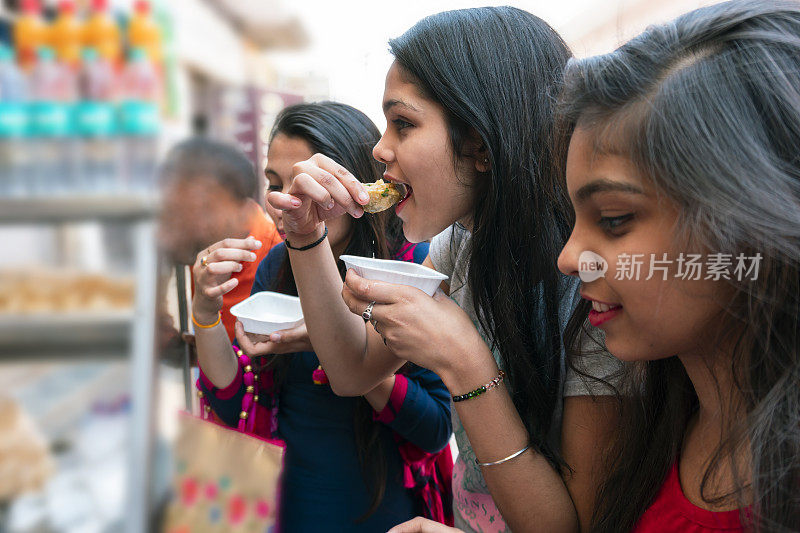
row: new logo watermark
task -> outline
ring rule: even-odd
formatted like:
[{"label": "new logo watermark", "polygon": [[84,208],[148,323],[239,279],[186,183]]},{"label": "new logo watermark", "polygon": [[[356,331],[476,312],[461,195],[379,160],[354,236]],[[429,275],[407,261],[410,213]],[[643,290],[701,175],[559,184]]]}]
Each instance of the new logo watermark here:
[{"label": "new logo watermark", "polygon": [[[733,280],[742,281],[747,280],[756,281],[762,257],[760,252],[751,257],[741,253],[737,255],[720,253],[707,254],[704,259],[703,254],[687,254],[681,253],[674,259],[668,258],[668,254],[664,253],[659,257],[654,254],[631,254],[624,253],[617,256],[614,280],[649,280],[659,275],[662,280],[667,281],[670,271],[674,279],[695,280]],[[609,264],[602,256],[590,251],[584,251],[579,255],[578,268],[580,280],[586,283],[605,277]]]},{"label": "new logo watermark", "polygon": [[608,269],[608,264],[602,256],[590,251],[583,251],[579,257],[579,276],[582,282],[587,283],[598,279],[604,277]]}]

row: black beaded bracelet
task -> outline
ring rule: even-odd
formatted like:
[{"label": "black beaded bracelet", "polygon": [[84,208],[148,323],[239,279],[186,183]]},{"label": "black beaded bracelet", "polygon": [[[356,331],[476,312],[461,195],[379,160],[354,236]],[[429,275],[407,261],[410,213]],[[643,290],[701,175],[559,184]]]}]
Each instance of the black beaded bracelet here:
[{"label": "black beaded bracelet", "polygon": [[453,402],[458,402],[462,401],[479,396],[487,391],[497,387],[503,380],[506,374],[501,370],[498,376],[488,383],[479,387],[473,391],[460,395],[452,397]]},{"label": "black beaded bracelet", "polygon": [[328,229],[326,224],[325,229],[323,235],[316,241],[308,245],[300,247],[295,247],[291,245],[288,239],[284,241],[287,248],[298,251],[304,251],[312,248],[318,245],[326,238],[328,234]]}]

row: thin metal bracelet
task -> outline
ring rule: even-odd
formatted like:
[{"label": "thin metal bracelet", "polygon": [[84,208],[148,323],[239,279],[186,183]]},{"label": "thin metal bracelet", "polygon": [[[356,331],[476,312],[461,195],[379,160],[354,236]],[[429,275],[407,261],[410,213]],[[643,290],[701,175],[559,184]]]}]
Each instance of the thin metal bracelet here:
[{"label": "thin metal bracelet", "polygon": [[475,459],[475,463],[479,466],[483,467],[492,466],[498,465],[504,463],[513,459],[519,456],[532,447],[532,444],[528,444],[527,446],[503,459],[498,460],[498,461],[482,463]]}]

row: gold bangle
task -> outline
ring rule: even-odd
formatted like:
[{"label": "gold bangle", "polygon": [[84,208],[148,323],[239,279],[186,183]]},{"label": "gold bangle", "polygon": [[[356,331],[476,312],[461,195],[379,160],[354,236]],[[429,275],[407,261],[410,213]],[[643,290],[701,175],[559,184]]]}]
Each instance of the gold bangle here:
[{"label": "gold bangle", "polygon": [[193,314],[192,315],[192,321],[195,326],[201,328],[205,329],[209,329],[214,327],[218,325],[221,321],[221,314],[222,313],[218,312],[218,316],[215,322],[209,325],[204,325],[199,323],[195,318]]}]

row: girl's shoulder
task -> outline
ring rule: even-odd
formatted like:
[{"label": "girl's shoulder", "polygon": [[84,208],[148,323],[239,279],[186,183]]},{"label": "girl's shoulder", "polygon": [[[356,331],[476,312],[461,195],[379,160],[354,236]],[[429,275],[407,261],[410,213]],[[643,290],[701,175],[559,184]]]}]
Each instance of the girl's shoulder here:
[{"label": "girl's shoulder", "polygon": [[469,244],[471,241],[471,234],[463,225],[456,223],[447,228],[439,234],[433,237],[429,246],[429,255],[436,270],[442,273],[452,277],[457,269],[463,278],[469,258]]}]

